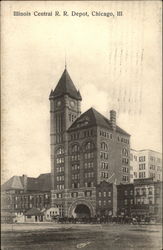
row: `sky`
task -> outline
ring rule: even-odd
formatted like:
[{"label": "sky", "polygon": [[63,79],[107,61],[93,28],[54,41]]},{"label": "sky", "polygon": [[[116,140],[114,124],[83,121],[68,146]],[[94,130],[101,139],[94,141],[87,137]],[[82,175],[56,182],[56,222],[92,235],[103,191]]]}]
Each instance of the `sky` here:
[{"label": "sky", "polygon": [[[15,1],[7,2],[3,1],[2,6],[2,54],[1,58],[2,62],[2,151],[2,181],[7,179],[14,175],[25,175],[37,177],[41,173],[50,172],[49,100],[48,99],[50,91],[55,88],[64,70],[66,56],[67,69],[75,85],[80,91],[83,99],[81,106],[83,112],[93,107],[104,115],[109,118],[109,113],[112,108],[117,111],[117,124],[131,135],[131,148],[138,149],[151,149],[161,152],[161,130],[162,126],[161,107],[162,96],[161,73],[161,20],[161,1],[128,1],[62,2],[37,1],[32,3],[27,1]],[[33,11],[53,11],[68,12],[70,16],[33,16]],[[92,16],[92,11],[103,13],[112,12],[115,16]],[[31,16],[13,16],[13,11],[31,12]],[[80,12],[87,12],[89,16],[71,16],[71,11]],[[116,11],[122,11],[124,16],[116,17]]]}]

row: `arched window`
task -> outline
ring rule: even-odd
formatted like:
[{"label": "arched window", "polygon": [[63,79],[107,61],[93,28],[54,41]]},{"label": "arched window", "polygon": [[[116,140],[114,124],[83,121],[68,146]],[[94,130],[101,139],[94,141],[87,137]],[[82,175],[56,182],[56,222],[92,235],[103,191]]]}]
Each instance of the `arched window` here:
[{"label": "arched window", "polygon": [[59,147],[56,152],[56,160],[57,164],[65,163],[64,162],[64,148],[63,147]]},{"label": "arched window", "polygon": [[107,151],[108,149],[108,147],[106,143],[104,142],[102,142],[101,145],[101,150]]},{"label": "arched window", "polygon": [[56,152],[57,156],[58,155],[64,154],[64,148],[63,147],[59,147]]},{"label": "arched window", "polygon": [[94,148],[94,144],[91,142],[87,142],[84,146],[84,151],[92,151]]},{"label": "arched window", "polygon": [[122,155],[128,157],[128,150],[125,148],[123,148],[122,151]]},{"label": "arched window", "polygon": [[80,150],[80,149],[79,145],[76,144],[72,146],[72,151],[71,149],[72,153],[73,153],[81,151]]}]

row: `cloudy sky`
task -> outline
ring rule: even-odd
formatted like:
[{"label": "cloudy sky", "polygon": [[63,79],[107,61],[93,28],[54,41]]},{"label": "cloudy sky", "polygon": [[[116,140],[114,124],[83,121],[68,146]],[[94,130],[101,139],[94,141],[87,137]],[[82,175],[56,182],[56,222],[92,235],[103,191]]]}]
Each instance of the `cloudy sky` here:
[{"label": "cloudy sky", "polygon": [[[68,71],[75,85],[80,91],[83,98],[82,107],[82,113],[92,106],[109,118],[109,111],[114,108],[117,112],[117,124],[131,134],[131,147],[135,149],[142,149],[149,148],[157,151],[161,151],[161,50],[161,1],[148,1],[88,2],[30,2],[26,1],[20,2],[2,2],[2,141],[3,145],[2,158],[4,178],[8,178],[13,175],[20,175],[37,176],[41,173],[50,172],[49,121],[49,102],[48,97],[51,89],[55,87],[64,69],[66,53]],[[67,11],[71,16],[32,16],[34,11],[44,12]],[[112,12],[115,17],[97,16],[92,16],[92,11],[103,13]],[[31,12],[31,16],[13,16],[13,11]],[[71,15],[71,11],[80,12],[87,12],[89,16],[81,17]],[[123,17],[116,16],[116,11],[123,11]]]}]

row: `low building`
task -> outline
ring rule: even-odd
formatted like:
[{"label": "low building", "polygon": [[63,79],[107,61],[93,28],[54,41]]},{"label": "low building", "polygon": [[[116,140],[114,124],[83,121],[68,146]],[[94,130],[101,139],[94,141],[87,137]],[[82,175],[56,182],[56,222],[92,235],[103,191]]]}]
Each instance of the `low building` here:
[{"label": "low building", "polygon": [[117,185],[117,215],[120,216],[126,216],[130,217],[131,215],[131,209],[133,208],[134,204],[134,185],[132,184],[119,184],[121,185]]},{"label": "low building", "polygon": [[107,181],[104,181],[97,185],[96,190],[96,212],[97,216],[116,216],[117,214],[117,188],[115,184],[106,182]]},{"label": "low building", "polygon": [[35,208],[31,208],[31,209],[27,211],[24,215],[25,219],[25,222],[42,222],[43,220],[44,213],[39,210],[40,209]]},{"label": "low building", "polygon": [[154,178],[146,178],[144,179],[136,179],[133,184],[134,186],[134,203],[135,205],[132,210],[132,215],[135,216],[142,218],[142,219],[146,217],[147,216],[151,218],[154,218],[160,221],[162,216],[162,182],[156,182],[152,179]]},{"label": "low building", "polygon": [[1,197],[2,211],[10,212],[15,214],[16,216],[20,217],[25,214],[28,210],[32,208],[36,208],[40,210],[49,208],[50,207],[51,195],[51,177],[49,173],[47,174],[42,174],[38,177],[37,178],[27,177],[26,175],[20,176],[14,176],[2,185],[2,193]]},{"label": "low building", "polygon": [[44,220],[47,221],[51,221],[55,219],[59,216],[59,208],[57,207],[51,207],[47,209],[44,211],[43,210],[44,214]]}]

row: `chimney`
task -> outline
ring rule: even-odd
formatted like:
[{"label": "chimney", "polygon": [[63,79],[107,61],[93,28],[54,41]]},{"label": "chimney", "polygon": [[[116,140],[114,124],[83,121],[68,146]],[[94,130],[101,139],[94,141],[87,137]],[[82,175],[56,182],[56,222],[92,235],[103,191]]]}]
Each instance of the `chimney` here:
[{"label": "chimney", "polygon": [[116,130],[116,111],[112,110],[110,112],[110,117],[111,125],[113,130]]},{"label": "chimney", "polygon": [[27,191],[27,177],[28,179],[27,175],[23,175],[23,183],[24,191]]}]

